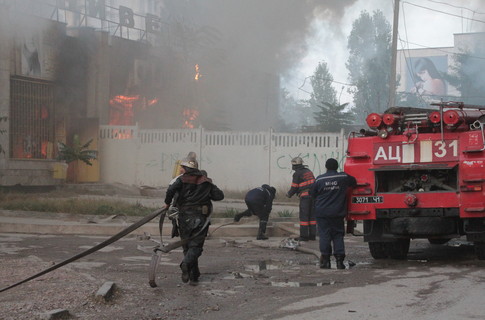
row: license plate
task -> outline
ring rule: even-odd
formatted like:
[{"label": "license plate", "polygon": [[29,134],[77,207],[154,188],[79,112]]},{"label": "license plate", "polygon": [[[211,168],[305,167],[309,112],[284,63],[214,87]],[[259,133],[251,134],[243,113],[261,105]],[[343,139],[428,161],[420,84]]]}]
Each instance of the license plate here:
[{"label": "license plate", "polygon": [[352,203],[355,204],[377,203],[383,203],[383,196],[362,196],[360,197],[352,197]]}]

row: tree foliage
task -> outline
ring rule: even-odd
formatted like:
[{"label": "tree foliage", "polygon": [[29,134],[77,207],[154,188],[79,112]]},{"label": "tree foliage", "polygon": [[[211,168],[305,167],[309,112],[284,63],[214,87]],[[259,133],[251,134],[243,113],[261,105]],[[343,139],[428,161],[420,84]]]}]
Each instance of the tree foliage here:
[{"label": "tree foliage", "polygon": [[333,77],[330,73],[326,62],[320,62],[316,68],[313,75],[310,80],[312,88],[312,91],[310,95],[310,99],[306,101],[312,112],[312,113],[319,112],[319,106],[323,101],[327,103],[333,104],[337,104],[336,91],[332,85],[333,81]]},{"label": "tree foliage", "polygon": [[350,55],[346,65],[349,72],[349,78],[354,87],[349,89],[349,93],[353,94],[356,112],[359,114],[359,120],[363,120],[367,114],[374,112],[382,112],[388,109],[391,58],[392,30],[390,24],[380,10],[376,10],[372,15],[365,11],[362,11],[360,17],[353,22],[352,30],[348,38],[348,47]]},{"label": "tree foliage", "polygon": [[319,111],[315,113],[315,119],[318,124],[317,126],[320,131],[329,132],[339,132],[343,128],[345,129],[352,125],[354,119],[354,115],[352,111],[346,110],[348,103],[340,104],[334,104],[326,102],[322,102],[322,104],[318,105]]}]

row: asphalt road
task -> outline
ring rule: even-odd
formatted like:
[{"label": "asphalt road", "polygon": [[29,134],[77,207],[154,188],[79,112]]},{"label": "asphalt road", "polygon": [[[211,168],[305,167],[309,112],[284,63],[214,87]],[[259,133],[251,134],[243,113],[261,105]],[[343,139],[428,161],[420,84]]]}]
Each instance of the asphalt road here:
[{"label": "asphalt road", "polygon": [[[251,238],[207,238],[205,250],[200,260],[201,282],[196,287],[181,283],[179,266],[182,254],[179,249],[163,255],[157,277],[158,288],[148,286],[148,268],[154,241],[136,236],[128,236],[102,250],[0,294],[0,319],[36,319],[44,317],[47,312],[57,309],[66,309],[73,319],[252,319],[429,319],[485,319],[485,305],[482,300],[485,289],[484,261],[476,260],[472,247],[465,242],[453,241],[447,245],[431,245],[422,240],[412,241],[408,260],[373,260],[361,238],[350,236],[346,238],[348,266],[354,265],[346,270],[336,270],[332,260],[332,270],[318,269],[316,255],[281,247],[282,238],[272,238],[268,241],[256,241]],[[0,287],[5,287],[30,276],[105,240],[107,237],[91,236],[12,234],[4,233],[0,235]],[[107,303],[93,299],[96,293],[106,281],[114,281],[116,288],[114,296]],[[314,241],[300,244],[308,250],[317,250],[318,244]]]}]

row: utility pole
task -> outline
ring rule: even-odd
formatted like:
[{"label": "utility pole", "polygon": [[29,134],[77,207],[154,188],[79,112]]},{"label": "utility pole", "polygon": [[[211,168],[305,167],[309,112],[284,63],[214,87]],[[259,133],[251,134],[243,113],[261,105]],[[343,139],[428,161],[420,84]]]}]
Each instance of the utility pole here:
[{"label": "utility pole", "polygon": [[392,45],[391,72],[389,88],[389,107],[395,107],[396,85],[396,74],[397,52],[397,39],[398,31],[399,9],[399,0],[394,0],[394,11],[393,26]]}]

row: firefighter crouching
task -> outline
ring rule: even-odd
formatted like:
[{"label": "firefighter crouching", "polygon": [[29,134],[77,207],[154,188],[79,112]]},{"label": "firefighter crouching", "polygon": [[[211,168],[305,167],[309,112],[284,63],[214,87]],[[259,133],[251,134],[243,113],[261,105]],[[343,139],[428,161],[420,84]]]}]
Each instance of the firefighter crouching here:
[{"label": "firefighter crouching", "polygon": [[296,193],[300,199],[299,207],[300,235],[296,240],[303,241],[316,240],[316,221],[313,206],[313,200],[309,194],[309,190],[315,181],[314,175],[311,170],[310,171],[306,165],[303,165],[303,161],[301,157],[296,157],[291,160],[292,168],[295,171],[293,175],[291,187],[287,193],[287,197],[290,198]]},{"label": "firefighter crouching", "polygon": [[182,240],[189,239],[187,243],[183,245],[184,258],[180,265],[182,272],[182,280],[185,284],[190,281],[190,285],[196,285],[200,276],[200,271],[198,267],[198,258],[202,255],[203,248],[209,225],[206,221],[212,210],[212,200],[216,201],[223,200],[224,196],[223,192],[213,183],[211,179],[199,171],[197,160],[185,159],[181,164],[183,174],[176,179],[167,189],[165,200],[165,208],[169,207],[175,195],[178,194],[175,204],[179,211],[178,221],[180,237]]},{"label": "firefighter crouching", "polygon": [[239,222],[243,216],[248,216],[254,215],[258,216],[259,220],[259,227],[257,236],[256,240],[267,240],[268,238],[265,233],[269,216],[272,210],[272,206],[276,193],[276,189],[270,185],[264,184],[260,187],[249,190],[245,197],[245,202],[248,208],[247,210],[241,213],[236,214],[233,221]]}]

